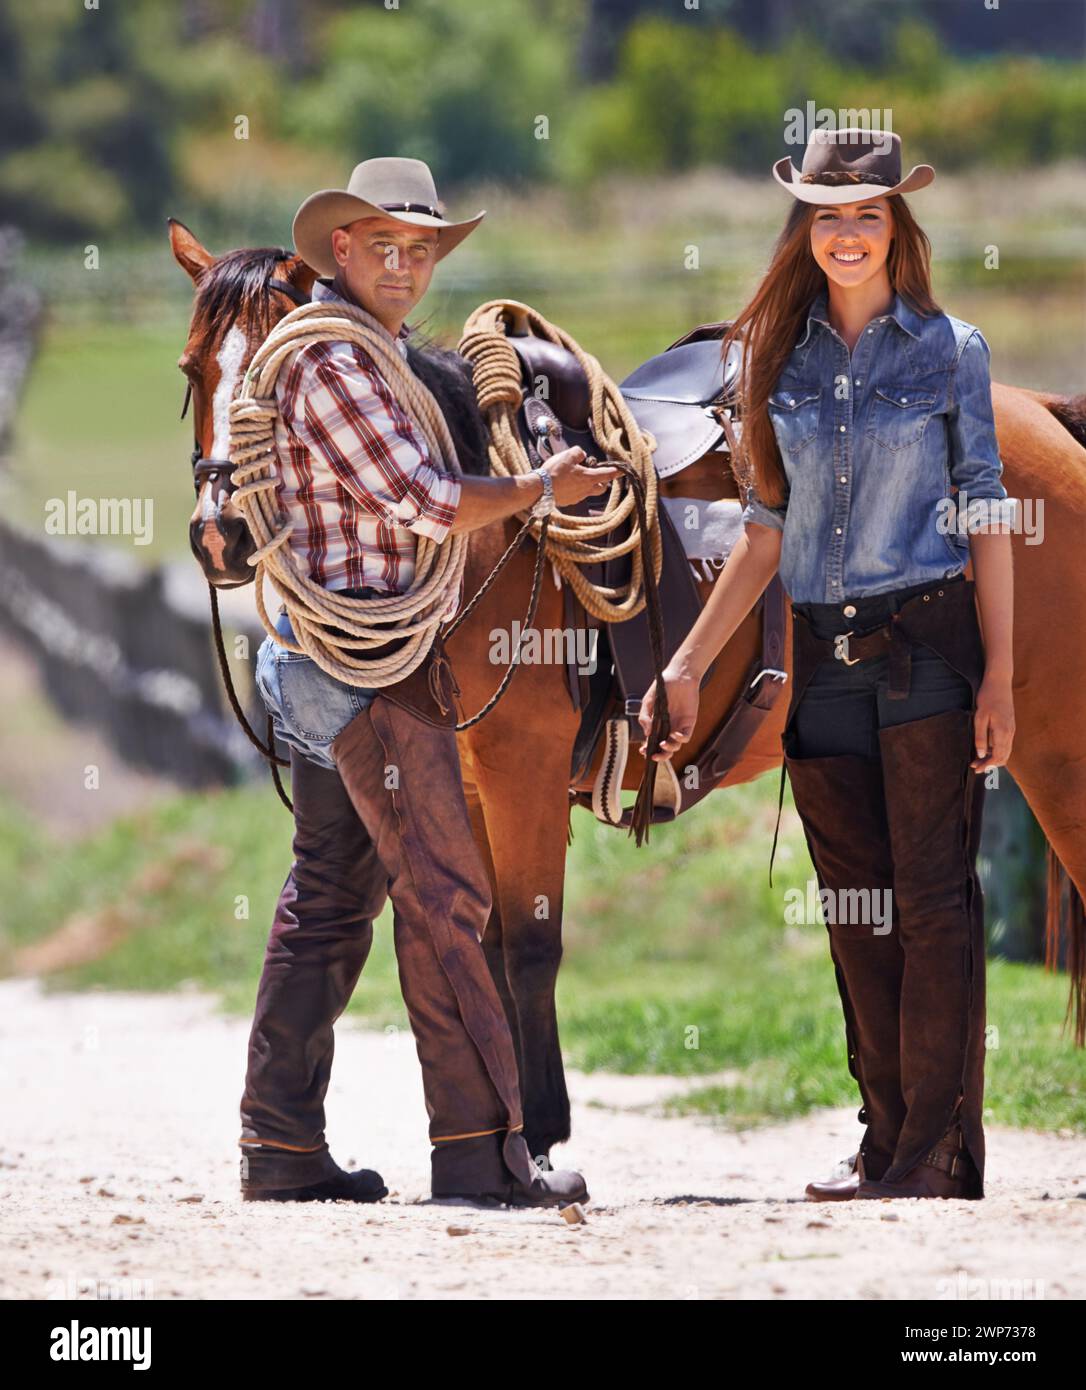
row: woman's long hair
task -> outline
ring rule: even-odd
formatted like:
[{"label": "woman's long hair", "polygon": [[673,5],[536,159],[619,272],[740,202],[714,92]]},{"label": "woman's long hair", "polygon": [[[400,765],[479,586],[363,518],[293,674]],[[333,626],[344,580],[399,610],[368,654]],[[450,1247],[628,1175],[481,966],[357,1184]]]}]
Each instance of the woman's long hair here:
[{"label": "woman's long hair", "polygon": [[[821,206],[797,200],[775,245],[771,262],[753,298],[742,310],[724,337],[721,351],[726,352],[731,342],[741,337],[746,346],[738,400],[742,429],[738,457],[732,461],[737,480],[745,487],[753,486],[763,504],[777,508],[786,502],[788,485],[768,410],[768,400],[805,324],[809,308],[827,280],[810,249],[810,225]],[[942,312],[931,296],[931,244],[900,194],[888,197],[893,223],[887,270],[891,286],[923,317]]]}]

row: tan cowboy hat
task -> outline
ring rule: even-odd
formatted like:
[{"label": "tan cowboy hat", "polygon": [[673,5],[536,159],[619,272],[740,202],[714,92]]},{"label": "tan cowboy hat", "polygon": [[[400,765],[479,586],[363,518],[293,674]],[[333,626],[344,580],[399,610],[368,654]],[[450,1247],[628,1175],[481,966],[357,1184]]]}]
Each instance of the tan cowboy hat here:
[{"label": "tan cowboy hat", "polygon": [[802,170],[796,170],[788,156],[773,165],[773,177],[796,198],[804,202],[826,204],[849,203],[872,197],[911,192],[929,185],[936,177],[933,167],[926,164],[914,166],[905,179],[901,178],[901,139],[895,132],[847,126],[839,130],[816,129],[809,138],[804,156]]},{"label": "tan cowboy hat", "polygon": [[409,158],[383,157],[366,160],[354,168],[346,190],[321,190],[309,196],[298,209],[293,222],[293,244],[305,262],[323,275],[334,278],[339,268],[331,249],[331,232],[365,217],[388,217],[411,225],[439,228],[437,259],[443,258],[480,224],[485,211],[466,221],[450,222],[443,218],[431,170],[423,161]]}]

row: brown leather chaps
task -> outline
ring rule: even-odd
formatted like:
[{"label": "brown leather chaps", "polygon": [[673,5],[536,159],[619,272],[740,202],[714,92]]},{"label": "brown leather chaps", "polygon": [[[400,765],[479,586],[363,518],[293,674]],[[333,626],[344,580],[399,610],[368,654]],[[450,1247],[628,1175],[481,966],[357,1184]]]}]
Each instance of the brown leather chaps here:
[{"label": "brown leather chaps", "polygon": [[[834,660],[834,643],[794,608],[793,694],[784,736],[785,763],[820,888],[830,892],[831,912],[824,913],[845,1021],[848,1064],[863,1097],[860,1118],[867,1126],[861,1146],[867,1177],[895,1183],[925,1158],[951,1127],[959,1123],[974,1170],[965,1195],[983,1197],[984,1141],[982,1121],[985,1032],[985,944],[983,902],[976,866],[985,780],[968,766],[974,754],[973,712],[954,709],[878,728],[879,756],[806,756],[795,735],[795,713],[819,661]],[[937,584],[905,601],[876,634],[855,633],[846,652],[853,661],[887,654],[890,698],[908,696],[910,655],[920,643],[969,681],[974,705],[984,666],[972,581]],[[864,888],[892,902],[891,918],[880,923],[840,908]]]},{"label": "brown leather chaps", "polygon": [[[339,774],[292,756],[296,829],[293,867],[279,899],[259,989],[242,1110],[242,1138],[265,1186],[298,1185],[323,1178],[328,1163],[323,1107],[332,1058],[332,1024],[349,1000],[370,946],[373,919],[390,895],[394,911],[394,939],[400,981],[421,1064],[436,1178],[453,1168],[465,1188],[493,1185],[504,1166],[529,1185],[535,1173],[523,1136],[519,1084],[512,1037],[480,943],[491,909],[490,887],[471,830],[461,782],[453,704],[438,656],[398,685],[385,690],[340,733],[331,746]],[[466,1166],[457,1149],[477,1155]]]}]

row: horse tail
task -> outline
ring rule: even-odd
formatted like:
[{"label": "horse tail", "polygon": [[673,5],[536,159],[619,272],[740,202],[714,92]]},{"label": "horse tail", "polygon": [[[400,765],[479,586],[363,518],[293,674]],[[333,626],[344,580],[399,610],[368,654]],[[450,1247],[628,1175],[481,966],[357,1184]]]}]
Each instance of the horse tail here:
[{"label": "horse tail", "polygon": [[1080,444],[1086,447],[1086,392],[1073,397],[1049,395],[1040,395],[1041,401],[1050,412],[1071,434]]},{"label": "horse tail", "polygon": [[1086,906],[1080,893],[1049,843],[1047,850],[1047,899],[1045,933],[1045,966],[1053,971],[1060,967],[1062,957],[1071,978],[1065,1025],[1073,1017],[1075,1045],[1082,1046],[1086,1043]]}]

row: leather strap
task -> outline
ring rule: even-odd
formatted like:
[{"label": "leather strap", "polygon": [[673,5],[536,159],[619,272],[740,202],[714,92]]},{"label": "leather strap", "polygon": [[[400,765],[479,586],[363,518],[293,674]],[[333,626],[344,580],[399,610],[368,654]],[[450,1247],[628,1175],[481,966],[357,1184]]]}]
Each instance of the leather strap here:
[{"label": "leather strap", "polygon": [[927,1153],[920,1161],[923,1165],[932,1167],[952,1177],[956,1177],[963,1164],[962,1153],[964,1146],[963,1138],[960,1128],[956,1131],[956,1144],[953,1136],[946,1136]]},{"label": "leather strap", "polygon": [[780,577],[776,574],[760,600],[762,616],[762,644],[760,657],[749,670],[741,692],[696,759],[697,787],[684,790],[680,813],[698,803],[734,769],[768,714],[775,706],[787,679],[782,667],[786,619],[786,596]]},{"label": "leather strap", "polygon": [[[786,624],[786,595],[778,575],[774,577],[759,602],[762,616],[762,643],[760,655],[748,671],[740,693],[702,749],[694,765],[697,770],[697,786],[688,788],[677,768],[682,796],[677,813],[664,804],[653,809],[653,823],[666,823],[698,803],[718,786],[739,761],[768,714],[776,704],[787,678],[780,664],[783,656]],[[571,797],[572,803],[592,809],[591,796],[579,791]],[[620,825],[628,825],[630,808],[626,808]],[[605,733],[601,725],[600,738]]]}]

